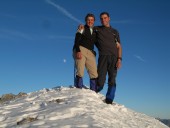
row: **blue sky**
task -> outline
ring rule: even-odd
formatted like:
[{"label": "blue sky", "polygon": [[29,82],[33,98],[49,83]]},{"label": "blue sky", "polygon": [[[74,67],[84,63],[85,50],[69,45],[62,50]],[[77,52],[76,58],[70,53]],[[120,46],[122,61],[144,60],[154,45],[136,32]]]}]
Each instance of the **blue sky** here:
[{"label": "blue sky", "polygon": [[[169,9],[170,1],[168,0],[139,0],[141,1],[133,0],[106,0],[108,1],[100,0],[48,0],[1,0],[0,3],[0,82],[0,95],[7,93],[12,93],[16,94],[22,91],[25,92],[30,92],[45,88],[51,88],[59,85],[68,86],[73,84],[73,71],[74,62],[72,56],[72,47],[74,42],[74,38],[77,27],[80,23],[84,23],[84,18],[87,13],[93,13],[96,17],[95,25],[100,25],[99,14],[104,11],[109,12],[111,17],[111,25],[119,31],[123,50],[123,57],[122,68],[119,70],[117,78],[117,89],[115,101],[126,106],[136,111],[141,112],[154,117],[166,118],[170,118],[170,114],[169,110],[170,106],[170,101],[168,97],[170,97],[170,67],[169,69],[170,61],[170,37],[169,39],[170,21]],[[89,79],[87,73],[85,73],[84,80],[84,84],[89,85]],[[107,83],[102,93],[106,94]]]}]

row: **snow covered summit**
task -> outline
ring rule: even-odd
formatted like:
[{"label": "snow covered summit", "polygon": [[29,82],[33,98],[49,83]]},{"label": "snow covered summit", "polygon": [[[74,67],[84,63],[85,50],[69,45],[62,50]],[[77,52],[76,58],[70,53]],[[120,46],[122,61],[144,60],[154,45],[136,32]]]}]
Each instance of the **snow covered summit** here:
[{"label": "snow covered summit", "polygon": [[108,105],[103,102],[104,96],[87,89],[82,89],[61,87],[60,88],[46,89],[30,93],[25,96],[18,98],[6,103],[0,104],[0,127],[11,128],[29,128],[27,127],[35,128],[39,127],[40,128],[96,128],[169,128],[154,118],[148,116],[144,114],[138,113],[123,106],[116,103],[112,105]]}]

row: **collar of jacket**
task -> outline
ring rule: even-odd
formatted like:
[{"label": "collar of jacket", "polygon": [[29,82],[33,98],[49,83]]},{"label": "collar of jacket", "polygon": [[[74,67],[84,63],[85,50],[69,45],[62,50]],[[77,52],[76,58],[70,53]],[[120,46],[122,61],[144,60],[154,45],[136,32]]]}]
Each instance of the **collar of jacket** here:
[{"label": "collar of jacket", "polygon": [[103,28],[112,28],[111,24],[109,27],[103,26],[105,25],[100,26]]},{"label": "collar of jacket", "polygon": [[[85,27],[90,29],[91,28],[87,25],[85,25]],[[91,27],[93,30],[94,25],[93,27]]]}]

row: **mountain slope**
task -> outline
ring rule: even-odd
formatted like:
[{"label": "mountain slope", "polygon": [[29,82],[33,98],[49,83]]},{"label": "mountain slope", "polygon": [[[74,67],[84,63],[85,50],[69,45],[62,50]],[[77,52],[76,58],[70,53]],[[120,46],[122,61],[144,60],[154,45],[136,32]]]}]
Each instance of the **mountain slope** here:
[{"label": "mountain slope", "polygon": [[87,89],[82,89],[59,87],[61,88],[45,89],[35,92],[29,93],[25,96],[6,103],[0,104],[0,127],[23,127],[33,127],[37,127],[72,128],[87,128],[85,127],[94,128],[169,128],[163,124],[159,121],[154,118],[148,116],[144,114],[138,113],[123,106],[116,103],[112,105],[108,105],[103,102],[104,96]]},{"label": "mountain slope", "polygon": [[163,119],[157,118],[157,119],[166,125],[170,127],[170,119]]}]

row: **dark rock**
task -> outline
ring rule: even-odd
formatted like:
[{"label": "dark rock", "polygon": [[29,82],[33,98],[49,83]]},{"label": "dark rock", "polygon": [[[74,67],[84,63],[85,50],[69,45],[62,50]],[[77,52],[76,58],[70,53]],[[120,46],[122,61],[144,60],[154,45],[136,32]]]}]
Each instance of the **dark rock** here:
[{"label": "dark rock", "polygon": [[11,93],[10,94],[6,94],[2,95],[2,97],[0,99],[0,103],[7,101],[13,100],[15,97],[15,95]]},{"label": "dark rock", "polygon": [[17,122],[17,125],[20,125],[32,122],[38,120],[37,118],[29,117],[23,119],[22,120]]},{"label": "dark rock", "polygon": [[17,96],[16,94],[16,98],[18,98],[22,97],[27,96],[27,93],[21,92],[20,93],[19,92]]},{"label": "dark rock", "polygon": [[27,96],[27,94],[23,92],[19,92],[21,93],[18,93],[18,95],[15,95],[11,93],[2,95],[0,98],[0,103],[3,103],[11,101],[15,99],[20,98],[26,96]]}]

